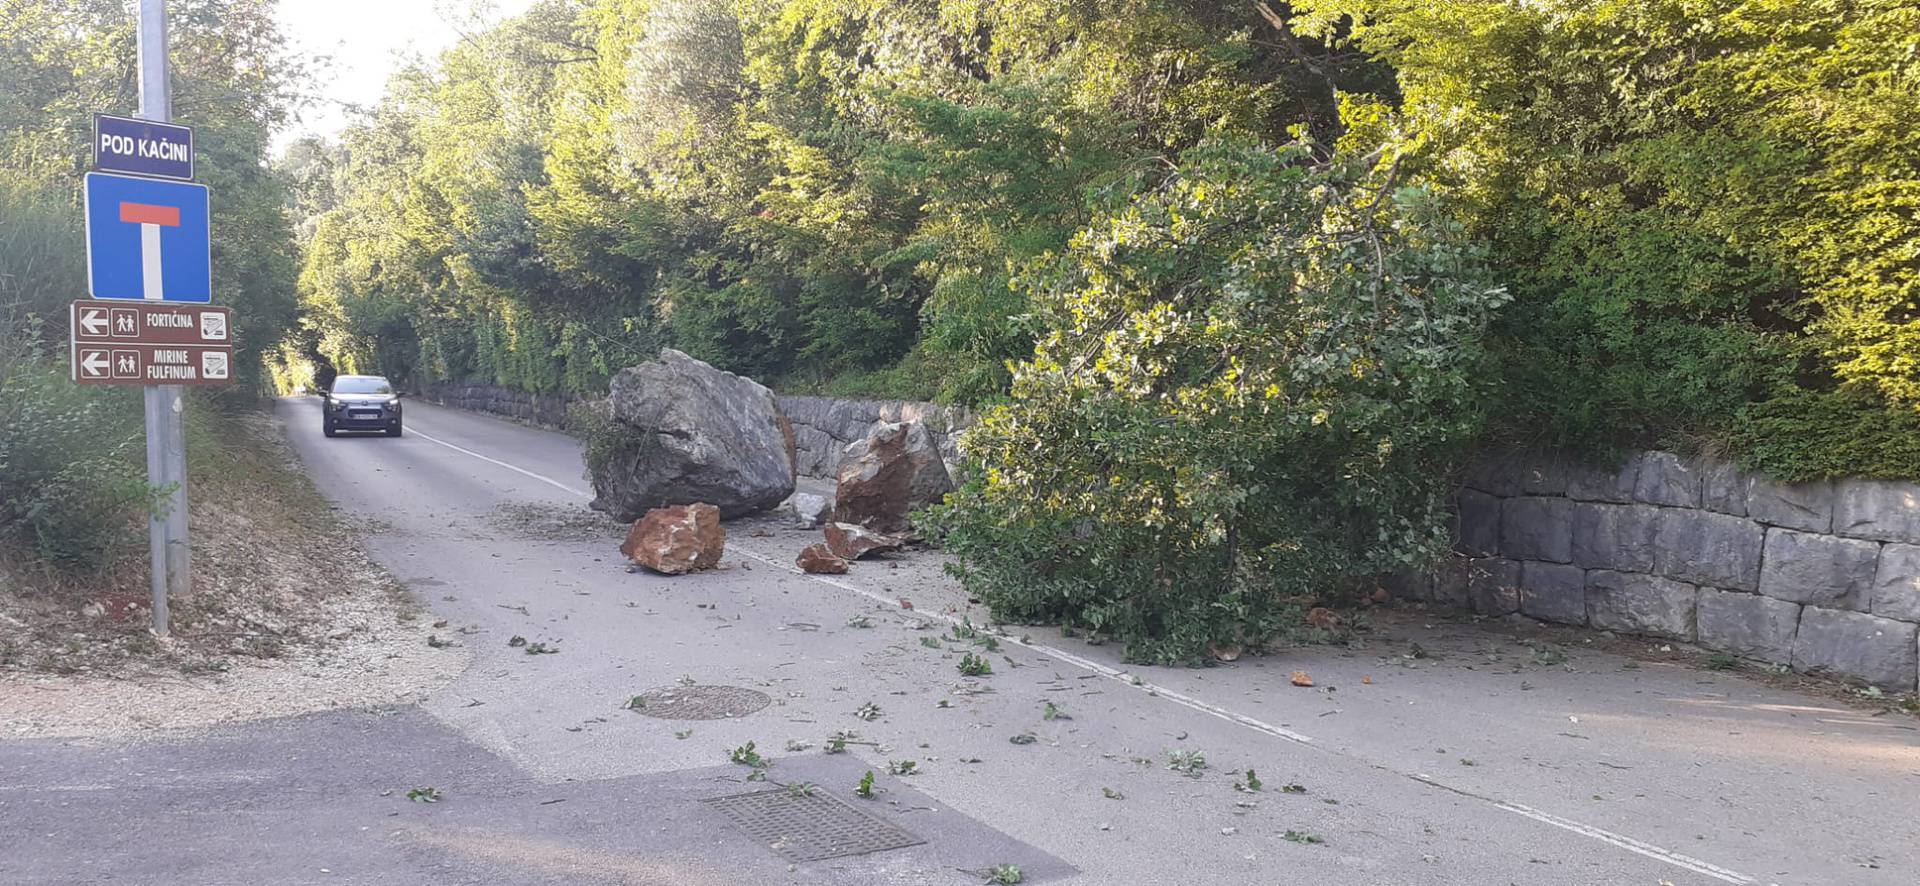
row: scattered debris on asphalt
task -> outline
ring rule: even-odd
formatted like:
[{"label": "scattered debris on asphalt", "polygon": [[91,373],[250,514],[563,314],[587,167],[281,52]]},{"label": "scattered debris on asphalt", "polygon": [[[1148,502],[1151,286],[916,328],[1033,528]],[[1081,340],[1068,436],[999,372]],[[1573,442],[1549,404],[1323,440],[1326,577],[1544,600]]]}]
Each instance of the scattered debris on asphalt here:
[{"label": "scattered debris on asphalt", "polygon": [[1204,752],[1199,750],[1176,750],[1168,752],[1167,769],[1177,772],[1192,778],[1200,778],[1203,772],[1208,766]]}]

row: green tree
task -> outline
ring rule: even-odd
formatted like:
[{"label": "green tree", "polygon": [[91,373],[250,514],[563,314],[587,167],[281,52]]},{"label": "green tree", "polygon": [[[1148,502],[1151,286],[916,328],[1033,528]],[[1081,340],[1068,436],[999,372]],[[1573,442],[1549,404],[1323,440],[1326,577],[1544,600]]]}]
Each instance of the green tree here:
[{"label": "green tree", "polygon": [[1920,8],[1907,0],[1628,0],[1516,3],[1498,0],[1302,0],[1302,29],[1335,39],[1337,30],[1395,67],[1404,101],[1392,107],[1356,101],[1354,140],[1388,144],[1385,160],[1417,168],[1458,198],[1517,298],[1498,330],[1510,433],[1563,445],[1681,443],[1701,435],[1739,442],[1748,461],[1791,479],[1853,470],[1920,475],[1920,460],[1890,456],[1838,461],[1834,452],[1854,452],[1861,428],[1886,441],[1920,406],[1920,125],[1920,69],[1911,35],[1920,30]]},{"label": "green tree", "polygon": [[[1026,296],[1008,283],[1019,267],[1065,248],[1071,233],[1165,171],[1164,157],[1211,131],[1280,138],[1289,126],[1336,127],[1331,84],[1370,77],[1364,59],[1278,32],[1257,7],[1130,1],[1110,15],[1077,6],[1058,16],[1041,2],[754,0],[553,0],[487,29],[392,82],[386,101],[347,136],[332,181],[341,183],[311,218],[307,274],[315,346],[345,361],[396,360],[425,379],[471,376],[520,387],[594,389],[614,369],[668,342],[721,366],[786,383],[977,401],[999,395],[1007,384],[1006,363],[1031,351]],[[517,121],[505,136],[486,123]]]},{"label": "green tree", "polygon": [[[295,319],[297,308],[293,283],[297,268],[283,184],[262,163],[273,130],[285,121],[306,72],[288,53],[274,21],[271,0],[185,0],[169,4],[174,119],[196,128],[196,175],[212,189],[212,258],[216,301],[236,308],[236,342],[242,376],[250,376],[258,361],[252,358],[276,344]],[[0,165],[8,169],[11,197],[41,205],[64,204],[77,226],[81,178],[89,163],[92,112],[130,114],[136,111],[134,18],[128,5],[110,0],[14,0],[0,19]],[[64,303],[85,290],[83,267],[71,260],[60,265],[67,277],[12,290],[24,309],[48,318],[64,315]],[[43,329],[52,337],[64,333],[64,325],[50,324]]]}]

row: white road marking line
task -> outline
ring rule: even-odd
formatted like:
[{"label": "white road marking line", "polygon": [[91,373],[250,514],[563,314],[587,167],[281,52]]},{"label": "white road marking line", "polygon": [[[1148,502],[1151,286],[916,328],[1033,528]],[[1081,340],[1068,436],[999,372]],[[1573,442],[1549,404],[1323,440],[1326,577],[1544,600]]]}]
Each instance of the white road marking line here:
[{"label": "white road marking line", "polygon": [[518,473],[530,478],[550,485],[576,496],[589,499],[593,497],[590,493],[576,489],[560,482],[544,476],[439,439],[413,428],[408,428],[412,435],[489,463]]},{"label": "white road marking line", "polygon": [[[1739,886],[1753,886],[1759,882],[1751,877],[1661,847],[1518,804],[1487,797],[1448,786],[1428,777],[1401,772],[1379,764],[1370,764],[1376,768],[1489,803],[1494,807],[1652,859]],[[1003,640],[1199,712],[1274,737],[1306,745],[1314,743],[1310,737],[1142,680],[1127,673],[1044,644],[1037,644],[989,630]],[[916,617],[958,625],[962,622],[948,615],[904,609],[897,599],[837,579],[807,573],[792,565],[743,549],[745,555],[772,566],[866,597]],[[462,453],[544,482],[585,499],[593,496],[552,479],[415,431],[415,435]]]},{"label": "white road marking line", "polygon": [[116,790],[118,786],[110,784],[41,785],[23,784],[21,785],[0,785],[0,791],[19,792],[91,792]]},{"label": "white road marking line", "polygon": [[[1219,707],[1169,688],[1150,683],[1134,675],[1050,646],[1035,643],[987,628],[972,626],[976,630],[994,635],[1001,640],[1175,703],[1274,737],[1305,744],[1314,740],[1303,734]],[[946,614],[908,610],[899,606],[898,599],[864,589],[844,581],[806,573],[793,566],[751,551],[741,550],[744,555],[776,567],[858,594],[919,618],[943,622],[952,626],[960,626],[962,621]]]},{"label": "white road marking line", "polygon": [[1581,835],[1607,843],[1613,846],[1729,883],[1750,886],[1758,882],[1752,877],[1641,841],[1534,809],[1520,804],[1486,798],[1498,808]]}]

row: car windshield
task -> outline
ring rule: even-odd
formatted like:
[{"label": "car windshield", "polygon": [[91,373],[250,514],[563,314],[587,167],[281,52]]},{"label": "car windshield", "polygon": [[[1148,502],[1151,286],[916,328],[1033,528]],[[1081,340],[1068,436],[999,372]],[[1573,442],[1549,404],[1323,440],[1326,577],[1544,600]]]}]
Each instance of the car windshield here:
[{"label": "car windshield", "polygon": [[332,388],[333,394],[358,394],[389,395],[394,392],[389,382],[381,378],[359,377],[341,377],[336,380]]}]

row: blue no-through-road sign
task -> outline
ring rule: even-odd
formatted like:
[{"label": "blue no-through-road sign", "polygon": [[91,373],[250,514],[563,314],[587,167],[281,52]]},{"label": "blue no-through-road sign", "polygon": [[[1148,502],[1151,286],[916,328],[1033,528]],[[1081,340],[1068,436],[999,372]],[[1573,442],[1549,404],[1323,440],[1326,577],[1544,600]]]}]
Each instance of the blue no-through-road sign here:
[{"label": "blue no-through-road sign", "polygon": [[95,130],[93,145],[94,166],[103,171],[186,180],[194,178],[194,149],[192,128],[142,119],[94,114]]},{"label": "blue no-through-road sign", "polygon": [[141,299],[203,303],[211,301],[211,282],[208,190],[202,185],[89,172],[84,183],[90,295],[103,299]]}]

